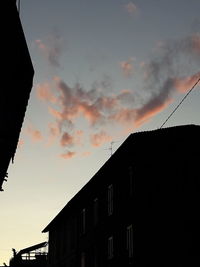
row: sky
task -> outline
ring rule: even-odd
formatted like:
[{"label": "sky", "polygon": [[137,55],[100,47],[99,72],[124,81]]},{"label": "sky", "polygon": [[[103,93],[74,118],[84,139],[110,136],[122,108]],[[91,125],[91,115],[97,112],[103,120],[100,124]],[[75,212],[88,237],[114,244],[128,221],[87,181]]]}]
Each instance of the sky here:
[{"label": "sky", "polygon": [[[200,1],[196,0],[100,0],[21,0],[20,16],[35,71],[33,85],[22,129],[14,163],[9,166],[7,183],[3,184],[4,191],[0,195],[0,208],[1,212],[0,229],[0,265],[8,264],[14,247],[17,251],[47,240],[48,236],[41,232],[68,202],[111,156],[111,143],[113,153],[120,146],[130,133],[158,129],[198,79],[200,75],[200,21],[199,17]],[[197,85],[164,127],[187,124],[200,124],[200,98],[199,85]]]}]

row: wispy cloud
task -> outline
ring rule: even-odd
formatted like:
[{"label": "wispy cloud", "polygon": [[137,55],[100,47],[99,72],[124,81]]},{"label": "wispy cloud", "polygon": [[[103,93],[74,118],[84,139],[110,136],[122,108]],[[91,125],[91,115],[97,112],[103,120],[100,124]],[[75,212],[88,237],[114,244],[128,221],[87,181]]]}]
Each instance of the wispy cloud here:
[{"label": "wispy cloud", "polygon": [[[93,82],[90,88],[85,88],[79,84],[69,85],[62,79],[56,76],[50,84],[46,83],[37,86],[37,91],[38,99],[47,102],[49,112],[55,120],[49,127],[50,135],[52,139],[58,138],[60,146],[67,151],[60,156],[66,159],[68,159],[81,154],[76,151],[76,148],[81,146],[87,141],[94,147],[99,147],[112,140],[112,134],[109,133],[108,128],[111,127],[115,130],[115,126],[124,130],[129,129],[133,130],[150,120],[156,115],[168,107],[174,100],[177,95],[187,92],[199,77],[200,73],[196,71],[200,62],[200,38],[199,34],[194,34],[181,39],[165,41],[156,51],[155,57],[152,57],[149,61],[142,64],[140,70],[142,73],[143,80],[141,81],[143,89],[139,91],[138,89],[117,91],[106,89],[111,85],[108,83],[101,83]],[[127,78],[134,71],[131,59],[121,62],[121,68]],[[89,127],[87,136],[76,123],[81,120]],[[41,136],[35,132],[35,136],[40,140]]]},{"label": "wispy cloud", "polygon": [[51,88],[49,83],[45,83],[41,84],[38,84],[36,87],[36,91],[38,99],[43,100],[45,100],[53,103],[57,102],[57,98],[55,96],[51,91]]},{"label": "wispy cloud", "polygon": [[137,13],[138,9],[134,3],[130,1],[129,3],[128,3],[124,6],[126,11],[131,15],[135,15]]},{"label": "wispy cloud", "polygon": [[113,138],[104,131],[100,131],[99,133],[92,134],[90,137],[90,139],[92,146],[97,147],[101,146],[106,143],[111,141],[112,139]]},{"label": "wispy cloud", "polygon": [[132,77],[134,73],[134,71],[133,60],[135,59],[131,58],[126,61],[124,61],[120,62],[120,67],[124,76],[128,78]]},{"label": "wispy cloud", "polygon": [[23,147],[24,143],[25,143],[23,139],[20,138],[17,145],[17,148],[21,149]]},{"label": "wispy cloud", "polygon": [[28,136],[30,137],[31,141],[35,143],[35,142],[39,142],[43,140],[43,137],[41,131],[37,129],[31,124],[26,128],[26,131],[25,131]]},{"label": "wispy cloud", "polygon": [[[188,91],[191,87],[199,75],[199,72],[194,74],[194,70],[198,68],[200,61],[200,38],[199,34],[194,34],[181,39],[171,40],[165,43],[160,49],[160,53],[156,55],[156,57],[151,60],[142,67],[145,73],[145,87],[150,96],[144,103],[136,112],[136,123],[141,121],[146,122],[145,118],[150,118],[161,111],[169,105],[173,101],[173,97],[179,92],[183,93]],[[189,71],[191,74],[187,75]]]},{"label": "wispy cloud", "polygon": [[57,32],[53,32],[45,41],[40,39],[35,40],[35,43],[38,48],[47,60],[50,65],[54,67],[61,67],[61,62],[60,62],[63,51],[63,47],[64,47],[63,43],[64,43],[63,39],[59,33]]},{"label": "wispy cloud", "polygon": [[69,159],[73,158],[76,154],[76,152],[68,151],[67,152],[60,155],[61,158],[65,159]]},{"label": "wispy cloud", "polygon": [[174,79],[174,85],[177,90],[181,93],[186,93],[189,89],[193,88],[192,87],[197,81],[200,77],[200,72],[199,72],[195,74],[190,76],[182,77],[181,77]]},{"label": "wispy cloud", "polygon": [[72,145],[74,142],[73,136],[66,132],[65,131],[62,135],[60,142],[61,146],[66,147],[64,146],[68,146],[68,147]]}]

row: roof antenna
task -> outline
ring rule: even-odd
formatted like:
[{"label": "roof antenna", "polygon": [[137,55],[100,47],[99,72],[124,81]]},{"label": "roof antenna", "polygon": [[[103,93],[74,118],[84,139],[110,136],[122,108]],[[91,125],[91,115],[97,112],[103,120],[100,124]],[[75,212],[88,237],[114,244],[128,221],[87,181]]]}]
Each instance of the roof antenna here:
[{"label": "roof antenna", "polygon": [[118,141],[111,141],[110,143],[110,147],[104,150],[110,150],[111,154],[110,156],[114,155],[113,154],[113,147],[114,143],[120,142]]}]

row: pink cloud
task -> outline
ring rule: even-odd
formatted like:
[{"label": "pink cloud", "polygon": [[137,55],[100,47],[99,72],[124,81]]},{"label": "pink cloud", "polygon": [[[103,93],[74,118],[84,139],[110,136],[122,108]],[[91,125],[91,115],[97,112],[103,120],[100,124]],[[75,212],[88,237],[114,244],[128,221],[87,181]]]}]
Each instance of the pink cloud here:
[{"label": "pink cloud", "polygon": [[84,133],[82,130],[76,130],[74,131],[70,134],[67,132],[62,133],[62,135],[60,141],[61,146],[66,147],[70,147],[76,145],[80,145],[82,144],[82,140]]},{"label": "pink cloud", "polygon": [[125,8],[127,12],[131,15],[134,15],[138,10],[138,9],[134,3],[133,2],[129,2],[129,3],[125,5]]},{"label": "pink cloud", "polygon": [[54,32],[48,38],[47,37],[45,43],[43,40],[39,39],[35,40],[35,43],[38,48],[42,53],[47,60],[50,65],[56,67],[60,67],[60,61],[63,50],[63,40],[60,34]]},{"label": "pink cloud", "polygon": [[62,135],[60,142],[61,146],[64,146],[62,147],[66,146],[70,146],[74,143],[74,139],[73,136],[66,132],[65,131]]},{"label": "pink cloud", "polygon": [[[134,121],[135,127],[138,127],[145,123],[155,116],[155,115],[159,113],[169,106],[173,101],[173,99],[167,99],[163,102],[159,102],[161,103],[154,106],[151,106],[153,107],[145,110],[147,111],[142,113],[141,110],[138,110],[138,114],[135,119]],[[140,113],[141,111],[141,115]]]},{"label": "pink cloud", "polygon": [[20,150],[24,144],[25,143],[23,139],[20,138],[18,141],[18,142],[17,146]]},{"label": "pink cloud", "polygon": [[49,83],[44,83],[42,84],[38,84],[36,88],[36,91],[38,99],[48,101],[54,103],[56,103],[58,101],[56,97],[55,97],[51,91],[51,88]]},{"label": "pink cloud", "polygon": [[101,146],[102,145],[107,142],[111,141],[112,140],[111,136],[109,136],[106,132],[102,131],[101,131],[98,133],[94,134],[90,136],[90,139],[92,146],[97,147]]},{"label": "pink cloud", "polygon": [[200,54],[200,34],[193,34],[190,38],[191,48],[193,51],[194,52],[197,54]]},{"label": "pink cloud", "polygon": [[76,152],[68,151],[68,152],[61,154],[60,157],[64,159],[69,159],[73,158],[76,154]]},{"label": "pink cloud", "polygon": [[129,59],[126,61],[124,61],[120,62],[120,66],[124,76],[128,78],[129,78],[133,75],[134,71],[133,62],[132,64],[133,60],[131,57],[130,59]]},{"label": "pink cloud", "polygon": [[200,77],[200,72],[199,72],[195,74],[187,77],[177,78],[174,79],[174,87],[179,91],[177,92],[184,93],[188,92],[197,81]]},{"label": "pink cloud", "polygon": [[60,129],[58,123],[50,123],[48,124],[49,134],[47,143],[47,147],[48,146],[52,145],[55,141],[60,135],[61,134]]},{"label": "pink cloud", "polygon": [[29,125],[26,130],[26,132],[33,142],[39,142],[43,140],[43,137],[40,131],[40,130],[34,128],[33,125]]}]

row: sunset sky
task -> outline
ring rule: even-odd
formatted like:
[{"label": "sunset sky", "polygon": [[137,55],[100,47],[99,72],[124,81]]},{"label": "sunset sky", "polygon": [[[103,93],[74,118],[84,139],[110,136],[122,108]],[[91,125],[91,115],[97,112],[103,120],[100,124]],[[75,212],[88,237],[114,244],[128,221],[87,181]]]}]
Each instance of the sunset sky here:
[{"label": "sunset sky", "polygon": [[[18,250],[48,240],[48,235],[40,233],[65,205],[98,170],[109,158],[111,153],[110,148],[112,143],[113,153],[132,132],[158,129],[200,76],[200,20],[199,16],[200,0],[100,0],[21,0],[21,9],[20,16],[35,71],[34,82],[19,142],[14,164],[10,164],[8,182],[3,184],[4,192],[0,193],[0,208],[1,212],[0,229],[0,264],[7,263],[12,255],[12,248]],[[200,87],[196,86],[193,91],[164,127],[186,124],[200,124]]]}]

